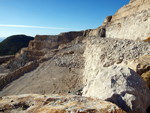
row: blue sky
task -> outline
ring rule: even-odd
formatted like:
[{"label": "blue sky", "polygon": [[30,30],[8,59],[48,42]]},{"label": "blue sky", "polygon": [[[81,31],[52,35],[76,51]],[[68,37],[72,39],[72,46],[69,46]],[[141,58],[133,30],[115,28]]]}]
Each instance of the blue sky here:
[{"label": "blue sky", "polygon": [[114,15],[116,11],[124,5],[129,3],[129,0],[0,0],[0,37],[7,37],[13,35],[19,34],[23,34],[31,36],[34,36],[38,34],[41,35],[56,35],[62,32],[73,31],[77,31],[96,28],[101,25],[105,18],[110,15]]}]

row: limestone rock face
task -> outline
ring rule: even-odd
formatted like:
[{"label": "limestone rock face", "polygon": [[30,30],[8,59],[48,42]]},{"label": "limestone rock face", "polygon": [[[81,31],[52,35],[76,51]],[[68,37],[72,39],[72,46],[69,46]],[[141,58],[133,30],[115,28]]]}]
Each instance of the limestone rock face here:
[{"label": "limestone rock face", "polygon": [[3,112],[9,112],[14,113],[12,112],[19,113],[58,113],[58,112],[61,113],[126,113],[117,106],[116,105],[109,102],[103,101],[99,99],[90,98],[77,96],[71,95],[62,95],[58,94],[48,95],[28,94],[23,94],[25,95],[13,96],[1,97],[0,100],[0,111]]},{"label": "limestone rock face", "polygon": [[91,80],[96,77],[97,74],[100,69],[100,68],[104,67],[108,67],[115,64],[125,63],[130,59],[132,59],[140,56],[146,53],[150,53],[150,47],[149,43],[141,41],[136,41],[125,39],[104,38],[101,37],[89,37],[91,38],[87,38],[86,43],[86,48],[84,53],[85,61],[85,65],[84,74],[82,75],[86,75],[84,80],[85,82],[89,82]]},{"label": "limestone rock face", "polygon": [[62,33],[58,35],[37,35],[33,41],[30,41],[28,48],[34,50],[41,50],[45,48],[49,48],[50,49],[58,47],[60,44],[64,44],[70,42],[78,36],[82,36],[83,35],[83,31],[78,31],[80,32],[70,32]]},{"label": "limestone rock face", "polygon": [[145,82],[141,77],[141,76],[136,73],[125,65],[114,65],[109,67],[100,69],[99,70],[96,75],[95,78],[88,83],[83,90],[83,96],[94,97],[98,97],[98,98],[112,102],[116,104],[121,108],[127,112],[138,113],[146,113],[146,110],[150,104],[150,91]]},{"label": "limestone rock face", "polygon": [[133,40],[139,39],[143,40],[148,38],[150,35],[150,30],[149,32],[150,26],[150,1],[148,0],[131,0],[130,3],[124,6],[117,11],[114,16],[113,15],[111,20],[108,25],[107,23],[106,30],[106,37],[118,38],[127,39],[135,39]]}]

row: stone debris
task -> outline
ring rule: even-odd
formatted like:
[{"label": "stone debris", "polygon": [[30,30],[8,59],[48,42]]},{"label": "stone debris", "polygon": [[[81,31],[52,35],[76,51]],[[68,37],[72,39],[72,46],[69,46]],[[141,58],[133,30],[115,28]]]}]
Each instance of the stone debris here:
[{"label": "stone debris", "polygon": [[69,67],[69,66],[73,68],[77,68],[84,69],[84,65],[85,61],[84,59],[85,59],[83,56],[85,48],[85,45],[83,44],[78,44],[74,45],[71,45],[73,46],[64,50],[60,50],[62,51],[58,53],[57,54],[55,57],[55,65],[62,67]]},{"label": "stone debris", "polygon": [[84,53],[85,61],[85,70],[83,75],[87,75],[86,76],[84,81],[86,81],[86,78],[90,80],[96,76],[100,68],[104,67],[108,67],[115,64],[119,64],[122,63],[127,64],[127,61],[134,58],[137,58],[142,55],[146,54],[150,54],[150,44],[147,42],[130,40],[128,39],[115,39],[111,38],[93,37],[88,37],[86,41],[86,48]]},{"label": "stone debris", "polygon": [[0,99],[0,112],[8,113],[12,112],[10,113],[127,113],[121,109],[116,105],[109,102],[103,101],[103,100],[86,97],[77,96],[73,95],[63,94],[65,95],[55,94],[46,95],[30,94],[22,94],[24,95],[12,96],[3,96],[1,101]]}]

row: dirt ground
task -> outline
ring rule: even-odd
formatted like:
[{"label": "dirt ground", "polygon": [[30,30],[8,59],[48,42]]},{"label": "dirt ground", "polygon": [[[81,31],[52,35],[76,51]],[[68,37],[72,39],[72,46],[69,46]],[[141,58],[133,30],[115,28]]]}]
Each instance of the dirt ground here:
[{"label": "dirt ground", "polygon": [[66,93],[70,92],[72,93],[77,90],[83,87],[82,80],[82,75],[83,71],[82,69],[72,68],[72,72],[69,72],[69,68],[67,67],[63,67],[55,66],[55,64],[53,60],[50,60],[40,64],[38,68],[30,72],[25,74],[18,79],[14,81],[7,86],[0,92],[0,96],[9,95],[27,94],[30,93],[44,94],[55,93]]}]

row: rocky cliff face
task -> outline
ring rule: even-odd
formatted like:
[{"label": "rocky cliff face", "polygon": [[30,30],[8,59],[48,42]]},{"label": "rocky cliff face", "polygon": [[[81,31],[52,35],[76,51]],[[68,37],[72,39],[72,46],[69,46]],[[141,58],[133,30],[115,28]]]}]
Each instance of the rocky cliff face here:
[{"label": "rocky cliff face", "polygon": [[117,64],[123,63],[127,64],[127,61],[130,59],[136,58],[144,54],[150,54],[150,46],[148,42],[140,41],[135,41],[127,39],[121,39],[107,38],[95,37],[91,37],[86,39],[86,48],[84,53],[85,61],[85,66],[84,75],[86,75],[86,81],[92,80],[92,78],[95,78],[100,68],[104,67],[108,67],[112,65]]},{"label": "rocky cliff face", "polygon": [[42,35],[44,36],[40,35],[40,36],[38,35],[34,37],[36,38],[32,41],[30,41],[28,48],[28,49],[35,50],[41,50],[45,48],[51,49],[53,48],[57,48],[60,44],[64,44],[70,42],[76,38],[78,36],[83,36],[83,31],[78,31],[80,32],[72,32],[60,33],[62,34],[51,36],[53,35]]},{"label": "rocky cliff face", "polygon": [[110,22],[106,25],[106,37],[118,38],[125,39],[132,39],[134,40],[139,39],[143,40],[148,38],[150,35],[150,30],[149,32],[150,27],[149,22],[150,24],[150,1],[148,0],[131,0],[130,3],[124,6],[118,10],[112,18]]}]

